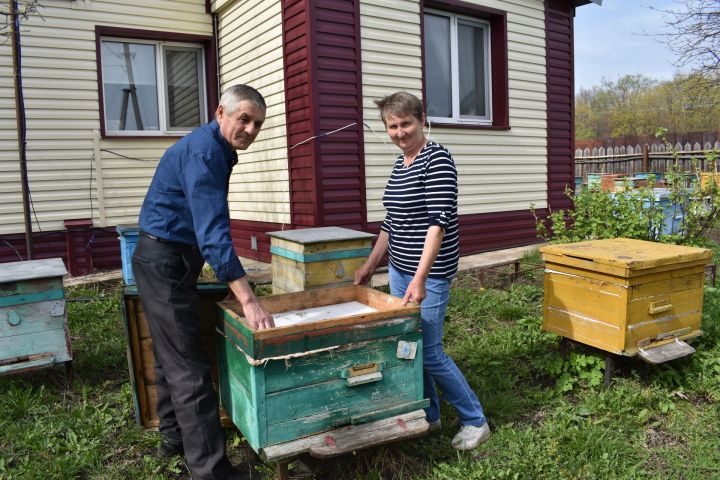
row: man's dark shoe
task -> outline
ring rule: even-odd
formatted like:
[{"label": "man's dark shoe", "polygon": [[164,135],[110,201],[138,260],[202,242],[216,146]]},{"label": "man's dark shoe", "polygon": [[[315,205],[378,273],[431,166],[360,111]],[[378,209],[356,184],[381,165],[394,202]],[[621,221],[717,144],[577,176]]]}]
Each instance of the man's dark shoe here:
[{"label": "man's dark shoe", "polygon": [[169,458],[174,456],[183,454],[183,445],[181,441],[177,441],[164,436],[163,437],[160,444],[158,448],[158,456],[164,458]]}]

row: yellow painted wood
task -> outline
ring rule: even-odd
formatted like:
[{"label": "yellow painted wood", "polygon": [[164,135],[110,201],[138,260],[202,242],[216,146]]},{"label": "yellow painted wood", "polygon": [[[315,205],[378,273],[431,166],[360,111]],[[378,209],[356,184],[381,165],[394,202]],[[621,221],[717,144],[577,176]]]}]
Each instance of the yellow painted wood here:
[{"label": "yellow painted wood", "polygon": [[704,277],[704,267],[711,255],[710,250],[620,238],[541,247],[545,262],[544,329],[566,337],[614,353],[634,356],[640,347],[651,348],[666,343],[668,338],[689,338],[700,334]]},{"label": "yellow painted wood", "polygon": [[[271,237],[273,293],[297,292],[322,287],[351,284],[354,279],[354,273],[368,257],[363,253],[371,251],[374,235],[340,227],[319,227],[309,229],[291,230],[267,233]],[[324,258],[341,256],[346,258],[331,258],[324,260]]]},{"label": "yellow painted wood", "polygon": [[621,238],[617,238],[544,246],[540,250],[543,254],[543,259],[571,266],[604,272],[619,276],[630,277],[664,270],[668,268],[674,269],[676,265],[690,262],[709,261],[712,253],[707,249],[658,243],[640,240]]},{"label": "yellow painted wood", "polygon": [[361,257],[337,260],[331,260],[320,262],[304,263],[273,254],[271,267],[273,282],[273,293],[295,292],[335,285],[351,284],[353,280],[355,271],[363,264],[367,257]]}]

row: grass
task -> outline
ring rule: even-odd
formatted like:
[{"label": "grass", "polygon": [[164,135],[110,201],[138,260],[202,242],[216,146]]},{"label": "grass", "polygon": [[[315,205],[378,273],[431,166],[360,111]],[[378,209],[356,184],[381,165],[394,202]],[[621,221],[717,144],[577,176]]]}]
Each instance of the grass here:
[{"label": "grass", "polygon": [[[448,444],[459,426],[452,408],[443,405],[443,427],[436,433],[400,444],[364,450],[335,461],[321,461],[305,458],[291,465],[291,478],[343,479],[426,479],[430,480],[485,479],[720,479],[720,322],[720,289],[706,287],[703,321],[704,336],[696,344],[698,351],[691,357],[653,368],[634,358],[621,361],[610,389],[605,389],[596,381],[603,368],[603,356],[590,349],[575,346],[566,357],[559,356],[559,337],[543,332],[541,271],[525,274],[518,282],[503,288],[487,288],[474,274],[461,276],[453,289],[446,325],[445,346],[481,399],[494,434],[487,443],[472,452],[456,452]],[[0,378],[0,479],[189,479],[189,474],[182,460],[160,461],[153,456],[158,443],[157,433],[140,431],[135,424],[117,287],[69,289],[69,296],[82,300],[67,303],[76,377],[71,389],[66,387],[63,368],[57,367]],[[228,449],[237,464],[251,455],[240,434],[228,430]],[[260,469],[271,475],[275,465],[262,465]]]}]

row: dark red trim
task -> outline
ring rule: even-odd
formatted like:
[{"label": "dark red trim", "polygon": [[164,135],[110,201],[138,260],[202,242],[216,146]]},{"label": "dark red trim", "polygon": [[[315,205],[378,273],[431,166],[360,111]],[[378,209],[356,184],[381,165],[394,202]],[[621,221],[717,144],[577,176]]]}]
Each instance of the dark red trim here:
[{"label": "dark red trim", "polygon": [[[69,221],[67,230],[62,230],[39,232],[33,232],[33,259],[62,258],[68,270],[72,275],[82,275],[90,272],[94,269],[116,269],[121,267],[120,250],[120,245],[115,227],[99,228],[88,228],[81,222]],[[25,234],[21,233],[0,236],[0,264],[27,260]]]},{"label": "dark red trim", "polygon": [[432,122],[432,127],[451,128],[460,129],[483,130],[506,131],[511,130],[509,126],[484,125],[468,124],[446,123]]},{"label": "dark red trim", "polygon": [[547,204],[550,211],[571,208],[572,202],[565,193],[566,187],[574,188],[574,75],[573,48],[573,20],[574,8],[571,0],[545,0],[545,7],[547,119],[547,151],[548,165]]},{"label": "dark red trim", "polygon": [[206,80],[208,120],[212,120],[218,100],[217,93],[218,89],[217,66],[215,55],[216,49],[216,39],[212,36],[135,29],[100,25],[95,25],[96,60],[97,86],[98,91],[101,138],[124,139],[168,139],[179,138],[183,136],[169,135],[130,136],[107,135],[104,120],[104,104],[102,82],[101,37],[108,36],[121,38],[179,42],[203,44],[205,59],[205,72]]},{"label": "dark red trim", "polygon": [[[236,253],[241,256],[269,263],[271,261],[270,246],[270,238],[265,234],[268,232],[288,229],[288,226],[276,223],[247,221],[239,220],[231,220],[231,235]],[[252,246],[251,236],[255,236],[257,243],[257,250],[251,248]]]},{"label": "dark red trim", "polygon": [[[462,14],[485,20],[490,23],[490,37],[491,77],[492,125],[461,125],[453,123],[441,124],[435,124],[444,128],[469,128],[495,130],[510,130],[509,117],[508,52],[507,27],[507,15],[505,11],[457,0],[425,0],[422,6],[458,14]],[[425,71],[424,38],[424,16],[422,11],[420,16],[421,32],[421,59],[423,72]],[[422,84],[423,98],[426,98],[426,89],[424,75]]]}]

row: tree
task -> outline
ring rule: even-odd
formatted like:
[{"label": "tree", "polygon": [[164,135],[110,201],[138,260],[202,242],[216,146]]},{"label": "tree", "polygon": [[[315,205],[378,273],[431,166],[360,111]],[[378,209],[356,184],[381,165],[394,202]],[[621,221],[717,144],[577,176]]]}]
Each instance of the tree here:
[{"label": "tree", "polygon": [[[42,6],[38,0],[24,0],[14,1],[10,0],[0,5],[0,15],[4,17],[4,22],[0,23],[0,44],[11,40],[12,32],[11,26],[13,13],[16,13],[21,22],[27,20],[29,16],[36,14],[40,15],[37,9]],[[13,12],[14,6],[17,9]]]},{"label": "tree", "polygon": [[720,0],[676,0],[677,7],[664,10],[658,9],[664,16],[666,24],[671,31],[665,35],[670,48],[678,55],[678,59],[674,64],[679,67],[688,67],[694,72],[716,84],[720,83]]},{"label": "tree", "polygon": [[577,139],[585,139],[639,135],[652,135],[659,126],[664,126],[674,133],[696,132],[720,129],[720,83],[713,84],[700,74],[686,75],[677,74],[672,80],[660,82],[641,75],[629,75],[620,78],[615,82],[604,79],[600,86],[594,86],[590,89],[583,89],[575,96],[575,130]]}]

